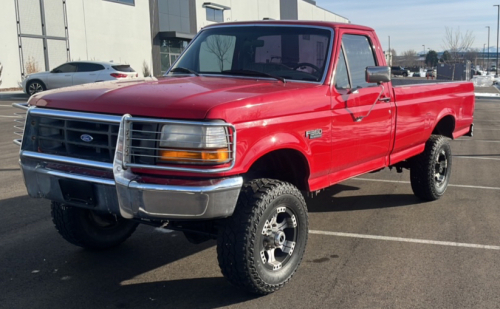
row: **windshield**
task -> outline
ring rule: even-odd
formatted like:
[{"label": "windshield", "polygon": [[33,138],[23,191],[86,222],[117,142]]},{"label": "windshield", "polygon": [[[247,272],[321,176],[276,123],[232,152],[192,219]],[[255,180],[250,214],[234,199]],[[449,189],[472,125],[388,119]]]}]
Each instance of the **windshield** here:
[{"label": "windshield", "polygon": [[168,75],[189,74],[189,71],[207,75],[251,76],[274,77],[280,79],[317,82],[323,81],[324,74],[328,59],[332,30],[310,27],[286,26],[237,26],[233,27],[220,27],[212,28],[202,31],[177,62],[170,70]]}]

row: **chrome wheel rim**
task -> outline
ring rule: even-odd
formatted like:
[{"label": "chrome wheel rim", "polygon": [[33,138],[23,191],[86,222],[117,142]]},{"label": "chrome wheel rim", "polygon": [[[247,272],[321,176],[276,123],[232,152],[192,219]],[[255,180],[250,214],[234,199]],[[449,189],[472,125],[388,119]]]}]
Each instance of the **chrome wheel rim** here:
[{"label": "chrome wheel rim", "polygon": [[35,83],[31,83],[28,90],[29,94],[32,95],[39,92],[43,91],[43,88],[41,84],[37,82],[33,82]]},{"label": "chrome wheel rim", "polygon": [[435,170],[434,179],[435,177],[437,187],[441,187],[445,184],[448,172],[448,162],[447,155],[444,149],[440,151],[436,157],[435,166]]},{"label": "chrome wheel rim", "polygon": [[290,209],[285,206],[281,206],[276,208],[269,218],[265,222],[261,232],[262,236],[262,240],[260,243],[260,259],[266,269],[273,272],[281,269],[289,262],[293,255],[297,240],[298,232],[298,221],[295,215]]}]

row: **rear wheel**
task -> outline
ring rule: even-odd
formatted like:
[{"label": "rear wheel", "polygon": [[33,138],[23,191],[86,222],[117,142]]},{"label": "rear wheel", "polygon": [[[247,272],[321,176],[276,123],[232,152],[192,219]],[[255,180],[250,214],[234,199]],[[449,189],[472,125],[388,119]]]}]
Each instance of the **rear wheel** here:
[{"label": "rear wheel", "polygon": [[51,203],[51,215],[56,228],[63,238],[72,244],[89,249],[105,249],[117,246],[126,240],[136,230],[138,223],[110,214],[99,214],[91,210],[68,206],[54,202]]},{"label": "rear wheel", "polygon": [[290,280],[300,264],[306,247],[308,232],[308,221],[306,204],[302,195],[298,189],[289,183],[268,179],[257,179],[246,183],[243,187],[233,216],[227,219],[219,231],[218,244],[217,248],[219,265],[224,276],[234,285],[256,294],[267,294],[278,290]]},{"label": "rear wheel", "polygon": [[39,92],[45,91],[46,89],[46,87],[43,82],[42,82],[38,80],[34,80],[29,82],[28,83],[26,87],[27,91],[27,92],[30,96]]},{"label": "rear wheel", "polygon": [[432,135],[426,144],[424,152],[415,157],[411,160],[410,175],[412,189],[415,195],[421,199],[431,201],[439,199],[443,195],[447,188],[451,174],[452,158],[451,149],[447,138],[439,135]]}]

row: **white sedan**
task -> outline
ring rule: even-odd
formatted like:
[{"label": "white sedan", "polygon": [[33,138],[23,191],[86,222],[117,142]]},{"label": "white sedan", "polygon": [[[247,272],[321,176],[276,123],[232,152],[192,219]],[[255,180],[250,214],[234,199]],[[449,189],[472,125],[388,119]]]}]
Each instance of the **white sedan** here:
[{"label": "white sedan", "polygon": [[42,72],[30,74],[19,84],[26,93],[30,95],[46,90],[76,85],[110,80],[123,79],[128,79],[137,78],[138,74],[128,65],[109,62],[100,62],[78,61],[76,62],[70,62],[63,64],[48,72]]}]

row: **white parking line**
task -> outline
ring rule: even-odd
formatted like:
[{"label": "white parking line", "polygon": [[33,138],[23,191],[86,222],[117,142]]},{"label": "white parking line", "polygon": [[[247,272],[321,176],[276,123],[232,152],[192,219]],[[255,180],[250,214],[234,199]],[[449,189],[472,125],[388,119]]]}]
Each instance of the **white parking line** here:
[{"label": "white parking line", "polygon": [[12,116],[0,115],[1,118],[20,118],[20,116]]},{"label": "white parking line", "polygon": [[500,141],[484,140],[472,139],[474,140],[466,139],[458,139],[454,141],[463,141],[472,142],[470,141],[475,142],[483,142],[496,143],[500,143]]},{"label": "white parking line", "polygon": [[474,127],[475,132],[476,130],[481,131],[500,131],[500,129],[486,129],[478,128]]},{"label": "white parking line", "polygon": [[475,159],[484,160],[500,160],[500,156],[499,158],[489,157],[477,157],[467,156],[455,155],[452,157],[459,158]]},{"label": "white parking line", "polygon": [[314,230],[309,230],[309,233],[312,234],[332,236],[345,237],[358,238],[380,240],[393,241],[414,243],[427,244],[458,247],[474,248],[483,249],[496,250],[500,250],[500,246],[484,245],[464,243],[453,242],[445,241],[438,241],[418,239],[409,238],[393,237],[384,236],[370,235],[350,233],[334,232]]},{"label": "white parking line", "polygon": [[[396,183],[410,184],[410,182],[408,181],[399,181],[389,180],[377,179],[357,178],[353,178],[349,180],[353,180],[367,181],[376,182]],[[500,190],[500,187],[490,187],[482,186],[462,185],[458,185],[450,184],[447,186],[451,187],[470,188],[477,189],[496,190]]]}]

